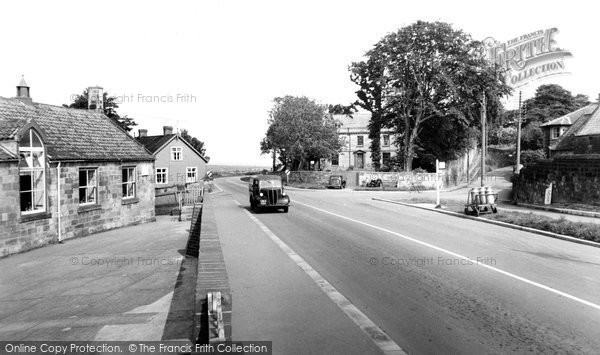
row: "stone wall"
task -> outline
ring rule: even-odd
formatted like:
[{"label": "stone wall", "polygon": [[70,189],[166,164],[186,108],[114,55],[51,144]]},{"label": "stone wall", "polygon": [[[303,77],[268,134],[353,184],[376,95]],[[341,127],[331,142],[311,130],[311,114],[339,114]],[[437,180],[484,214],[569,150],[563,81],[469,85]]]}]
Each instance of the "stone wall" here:
[{"label": "stone wall", "polygon": [[579,203],[600,205],[600,155],[575,155],[565,157],[555,158],[551,160],[546,160],[524,167],[514,182],[513,193],[514,199],[519,202],[543,204],[545,191],[552,182],[552,203]]},{"label": "stone wall", "polygon": [[[366,186],[366,184],[372,180],[376,180],[380,179],[385,187],[392,187],[404,190],[410,190],[416,188],[427,190],[436,190],[436,173],[414,173],[398,172],[394,173],[382,172],[362,172],[358,174],[358,186]],[[441,177],[439,181],[443,181]]]},{"label": "stone wall", "polygon": [[[290,183],[313,183],[321,185],[325,185],[328,183],[330,175],[342,175],[346,181],[348,187],[352,187],[357,186],[358,180],[357,174],[360,172],[354,171],[331,171],[327,172],[323,171],[291,171],[288,178]],[[282,177],[284,183],[286,180],[285,173]]]},{"label": "stone wall", "polygon": [[[60,186],[61,239],[68,239],[133,224],[155,221],[154,208],[154,199],[153,166],[152,162],[141,162],[123,165],[137,166],[136,197],[128,200],[122,200],[122,164],[104,162],[86,164],[85,167],[97,167],[98,189],[98,204],[90,206],[79,206],[79,164],[67,163],[61,164]],[[0,205],[0,256],[16,253],[44,245],[58,240],[57,163],[48,164],[46,171],[46,185],[47,205],[45,213],[30,215],[21,215],[19,200],[19,175],[16,163],[2,163],[0,167],[0,182],[2,187]],[[149,172],[144,177],[141,172]]]}]

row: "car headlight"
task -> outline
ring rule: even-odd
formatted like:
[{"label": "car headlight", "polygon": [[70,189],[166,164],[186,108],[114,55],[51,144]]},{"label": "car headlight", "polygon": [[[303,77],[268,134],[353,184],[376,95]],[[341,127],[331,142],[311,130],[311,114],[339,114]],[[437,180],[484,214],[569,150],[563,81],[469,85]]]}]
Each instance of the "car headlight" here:
[{"label": "car headlight", "polygon": [[263,193],[262,192],[258,194],[260,195],[258,196],[263,197]]}]

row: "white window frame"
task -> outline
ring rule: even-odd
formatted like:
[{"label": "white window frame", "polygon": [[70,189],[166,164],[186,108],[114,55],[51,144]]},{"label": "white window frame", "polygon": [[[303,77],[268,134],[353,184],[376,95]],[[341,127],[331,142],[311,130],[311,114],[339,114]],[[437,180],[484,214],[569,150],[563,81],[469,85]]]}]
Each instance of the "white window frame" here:
[{"label": "white window frame", "polygon": [[174,161],[179,161],[183,160],[182,153],[182,147],[180,146],[174,146],[176,147],[171,147],[171,160]]},{"label": "white window frame", "polygon": [[388,134],[383,134],[383,146],[387,147],[390,146],[390,135]]},{"label": "white window frame", "polygon": [[[161,185],[168,184],[168,168],[156,168],[156,174],[155,172],[156,179],[156,183],[157,185]],[[162,182],[159,182],[159,176],[161,176],[163,177]]]},{"label": "white window frame", "polygon": [[[20,180],[22,175],[31,175],[31,190],[22,190],[19,187],[19,195],[20,203],[22,203],[22,194],[31,194],[31,210],[22,210],[20,205],[21,213],[25,215],[30,214],[46,212],[47,205],[46,200],[47,193],[46,188],[45,150],[44,144],[40,135],[31,128],[25,133],[29,135],[29,146],[23,146],[19,145],[19,151],[20,159],[24,159],[28,166],[26,167],[19,166],[19,178]],[[42,204],[40,208],[36,208],[35,203],[36,192],[41,192],[42,196],[41,200]],[[41,173],[41,188],[35,184],[35,173]],[[40,141],[41,147],[34,147],[33,142],[34,136]],[[40,166],[37,167],[33,166],[34,156],[39,153],[38,160],[37,160]]]},{"label": "white window frame", "polygon": [[[137,194],[136,167],[134,166],[123,166],[122,168],[122,172],[121,176],[123,177],[123,171],[125,170],[130,171],[128,170],[133,170],[131,175],[133,179],[132,182],[128,180],[124,182],[122,178],[122,187],[123,188],[124,185],[126,188],[124,193],[123,190],[122,188],[122,192],[122,199],[130,199],[135,198]],[[129,186],[133,186],[133,194],[129,196],[129,190],[130,192]],[[129,173],[126,175],[129,177]]]},{"label": "white window frame", "polygon": [[[92,168],[85,167],[78,170],[80,175],[79,180],[81,180],[81,173],[86,171],[86,185],[83,186],[79,185],[79,205],[91,205],[98,204],[98,168]],[[94,174],[94,180],[92,185],[89,185],[89,173],[91,170]],[[88,191],[89,188],[93,189],[94,194],[93,195],[93,200],[88,201],[89,194]],[[81,202],[81,192],[83,188],[85,191],[85,202]]]},{"label": "white window frame", "polygon": [[[198,171],[197,167],[186,167],[186,183],[193,183],[198,182]],[[190,177],[190,173],[193,173],[193,177]]]},{"label": "white window frame", "polygon": [[[357,138],[357,147],[363,147],[364,145],[364,136],[362,135],[358,135]],[[362,142],[359,141],[363,140],[362,141]]]}]

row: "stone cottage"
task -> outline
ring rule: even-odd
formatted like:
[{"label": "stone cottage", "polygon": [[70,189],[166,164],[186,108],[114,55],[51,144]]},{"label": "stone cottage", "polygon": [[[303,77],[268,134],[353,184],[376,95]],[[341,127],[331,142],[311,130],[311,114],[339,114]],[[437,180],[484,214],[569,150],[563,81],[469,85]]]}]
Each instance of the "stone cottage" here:
[{"label": "stone cottage", "polygon": [[154,221],[154,186],[152,173],[154,157],[122,129],[102,113],[101,108],[97,110],[80,110],[32,102],[27,85],[23,79],[17,87],[17,98],[0,98],[0,256],[19,252],[46,244],[128,225]]}]

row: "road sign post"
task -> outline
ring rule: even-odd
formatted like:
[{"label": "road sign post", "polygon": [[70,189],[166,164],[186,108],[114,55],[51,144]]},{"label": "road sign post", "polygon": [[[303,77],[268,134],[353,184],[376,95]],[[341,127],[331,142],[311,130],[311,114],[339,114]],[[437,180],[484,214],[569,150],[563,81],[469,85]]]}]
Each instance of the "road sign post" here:
[{"label": "road sign post", "polygon": [[436,161],[436,204],[435,208],[441,208],[440,197],[440,170],[444,170],[445,168],[445,162],[440,162],[437,158]]}]

